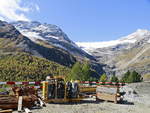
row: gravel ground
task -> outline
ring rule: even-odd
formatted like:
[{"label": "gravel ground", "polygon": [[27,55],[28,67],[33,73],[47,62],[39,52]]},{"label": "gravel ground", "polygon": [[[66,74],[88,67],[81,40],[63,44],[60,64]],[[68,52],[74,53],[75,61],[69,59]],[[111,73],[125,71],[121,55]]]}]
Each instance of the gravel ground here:
[{"label": "gravel ground", "polygon": [[33,113],[150,113],[150,106],[148,107],[142,104],[126,105],[121,104],[117,104],[105,102],[101,103],[97,104],[93,103],[87,104],[89,103],[84,104],[70,105],[62,105],[50,104],[46,106],[48,107],[38,110],[33,110]]},{"label": "gravel ground", "polygon": [[120,104],[116,104],[109,102],[103,102],[97,103],[94,101],[87,101],[82,103],[76,104],[47,104],[46,107],[41,108],[43,109],[33,109],[32,112],[35,113],[150,113],[150,82],[146,82],[148,83],[137,83],[128,85],[121,89],[122,91],[126,91],[126,95],[124,97],[124,103]]}]

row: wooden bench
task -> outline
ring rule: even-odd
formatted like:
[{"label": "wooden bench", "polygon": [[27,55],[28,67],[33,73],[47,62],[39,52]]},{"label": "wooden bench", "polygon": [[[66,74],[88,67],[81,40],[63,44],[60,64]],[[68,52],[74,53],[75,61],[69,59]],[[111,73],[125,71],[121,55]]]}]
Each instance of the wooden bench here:
[{"label": "wooden bench", "polygon": [[119,96],[119,87],[115,86],[97,86],[96,91],[96,98],[99,100],[114,101],[112,102],[116,103],[119,101],[117,100]]}]

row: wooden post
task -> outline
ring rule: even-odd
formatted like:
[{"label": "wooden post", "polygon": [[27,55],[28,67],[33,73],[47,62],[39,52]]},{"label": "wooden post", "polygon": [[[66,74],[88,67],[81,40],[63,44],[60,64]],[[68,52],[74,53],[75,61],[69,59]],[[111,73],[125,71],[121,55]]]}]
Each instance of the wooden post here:
[{"label": "wooden post", "polygon": [[117,104],[117,94],[115,95],[115,99],[114,103]]},{"label": "wooden post", "polygon": [[55,85],[55,99],[57,99],[57,90],[58,80],[56,80]]},{"label": "wooden post", "polygon": [[43,100],[48,100],[48,81],[44,81],[43,84],[42,92],[43,96]]},{"label": "wooden post", "polygon": [[21,96],[19,96],[18,103],[18,112],[21,112],[22,110],[22,103],[23,97]]}]

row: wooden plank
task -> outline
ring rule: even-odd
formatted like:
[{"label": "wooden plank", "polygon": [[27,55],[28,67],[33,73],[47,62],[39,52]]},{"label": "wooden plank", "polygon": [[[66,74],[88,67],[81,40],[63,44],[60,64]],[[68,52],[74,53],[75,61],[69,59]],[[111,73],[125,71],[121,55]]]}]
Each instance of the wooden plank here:
[{"label": "wooden plank", "polygon": [[18,103],[18,112],[21,112],[22,110],[22,103],[23,97],[21,96],[19,96]]},{"label": "wooden plank", "polygon": [[25,112],[28,113],[32,113],[30,109],[26,108],[24,108]]},{"label": "wooden plank", "polygon": [[0,108],[3,109],[13,109],[17,108],[18,104],[18,100],[15,96],[9,95],[0,95]]},{"label": "wooden plank", "polygon": [[15,96],[7,95],[2,95],[4,96],[0,95],[0,106],[2,104],[6,104],[4,103],[9,104],[9,103],[14,104],[12,103],[16,104],[18,100]]},{"label": "wooden plank", "polygon": [[3,109],[16,109],[18,105],[19,104],[0,104],[0,108]]},{"label": "wooden plank", "polygon": [[99,86],[96,88],[96,92],[104,93],[111,94],[117,94],[118,90],[118,88],[116,87],[105,87]]},{"label": "wooden plank", "polygon": [[115,103],[117,103],[117,96],[118,95],[114,94],[100,93],[98,91],[97,96],[97,98],[101,100],[112,101]]},{"label": "wooden plank", "polygon": [[96,92],[96,87],[84,87],[86,86],[82,87],[84,86],[80,87],[82,86],[79,87],[81,93],[82,92]]},{"label": "wooden plank", "polygon": [[12,113],[14,111],[11,109],[7,110],[0,110],[0,113]]}]

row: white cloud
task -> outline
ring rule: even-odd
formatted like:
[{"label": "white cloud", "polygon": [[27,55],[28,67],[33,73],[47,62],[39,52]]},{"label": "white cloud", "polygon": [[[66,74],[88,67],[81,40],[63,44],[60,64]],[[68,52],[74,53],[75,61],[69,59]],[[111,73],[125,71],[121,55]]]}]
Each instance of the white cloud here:
[{"label": "white cloud", "polygon": [[[24,7],[22,3],[28,0],[0,0],[0,19],[8,21],[16,21],[21,20],[26,21],[30,21],[30,20],[25,14],[29,13],[29,11],[31,11],[35,10],[39,11],[39,6],[36,4],[35,3],[33,8],[32,6],[32,9],[30,4],[25,6]],[[31,4],[33,4],[32,2]]]}]

